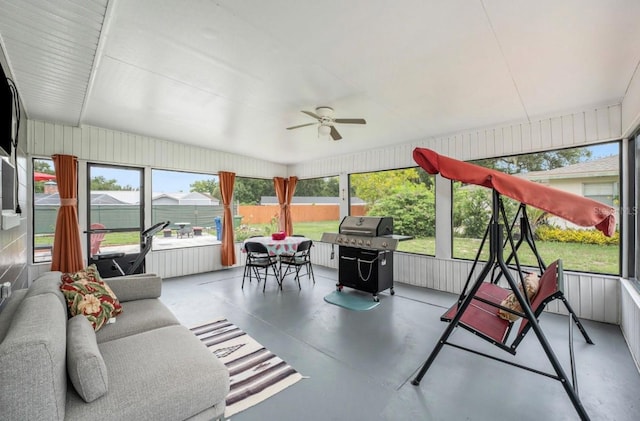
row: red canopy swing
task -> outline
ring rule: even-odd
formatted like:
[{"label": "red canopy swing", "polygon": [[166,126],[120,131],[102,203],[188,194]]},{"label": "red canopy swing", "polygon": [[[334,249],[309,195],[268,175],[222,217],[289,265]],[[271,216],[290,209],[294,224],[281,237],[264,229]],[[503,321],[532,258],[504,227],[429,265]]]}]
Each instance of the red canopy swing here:
[{"label": "red canopy swing", "polygon": [[[445,178],[486,187],[492,189],[492,214],[479,250],[459,299],[441,318],[449,324],[412,383],[417,386],[445,344],[555,379],[561,382],[581,419],[588,420],[588,415],[578,397],[571,329],[569,334],[572,377],[573,383],[569,380],[540,327],[537,319],[548,302],[559,298],[568,309],[570,326],[577,325],[587,343],[593,343],[563,294],[561,259],[546,267],[536,249],[526,211],[526,206],[530,205],[561,217],[577,225],[587,227],[593,226],[608,236],[612,236],[615,230],[615,209],[598,202],[510,175],[447,157],[428,149],[416,148],[413,153],[414,160],[430,174],[440,174]],[[534,331],[555,372],[548,373],[474,350],[448,341],[449,337],[458,325],[512,354],[530,329]],[[536,257],[541,274],[538,293],[530,299],[524,292],[527,288],[517,253],[523,241],[528,244]],[[511,224],[507,220],[501,195],[517,200],[521,204],[515,219]],[[511,344],[506,344],[514,322],[498,316],[502,310],[523,318],[517,336]],[[487,240],[489,245],[489,257],[478,277],[472,283],[472,278]],[[510,293],[518,303],[522,311],[516,311],[505,306],[503,301]],[[521,235],[518,241],[514,242],[513,231],[519,217]],[[502,276],[508,282],[509,289],[499,286],[498,282]],[[511,252],[505,261],[503,253],[505,246],[510,246]],[[512,258],[515,262],[516,268],[508,267]],[[520,279],[518,284],[514,278],[514,271]],[[503,228],[506,228],[507,239],[503,238]],[[485,282],[488,276],[491,282]]]}]

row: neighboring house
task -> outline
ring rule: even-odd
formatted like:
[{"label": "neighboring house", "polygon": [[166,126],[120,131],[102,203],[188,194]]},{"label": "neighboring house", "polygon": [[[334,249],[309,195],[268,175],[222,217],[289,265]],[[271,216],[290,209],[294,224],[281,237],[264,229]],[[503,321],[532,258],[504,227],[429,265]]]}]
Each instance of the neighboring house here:
[{"label": "neighboring house", "polygon": [[[589,198],[618,209],[619,205],[619,154],[545,171],[535,171],[519,174],[520,177],[565,191]],[[558,217],[553,217],[548,220],[554,225],[569,228],[578,227]]]},{"label": "neighboring house", "polygon": [[[152,205],[188,205],[211,206],[219,206],[220,203],[218,199],[206,194],[195,192],[181,193],[153,193],[152,198]],[[139,191],[95,191],[91,193],[91,205],[139,205]],[[34,196],[34,205],[39,206],[52,205],[59,206],[59,196],[57,192],[55,193],[36,193]]]},{"label": "neighboring house", "polygon": [[536,171],[520,174],[523,178],[589,198],[614,207],[619,206],[619,155],[611,156],[545,171]]},{"label": "neighboring house", "polygon": [[220,203],[218,199],[207,194],[196,192],[191,192],[185,193],[179,192],[181,193],[152,193],[152,205],[189,205],[212,206],[218,206]]},{"label": "neighboring house", "polygon": [[[119,198],[106,192],[102,193],[91,193],[91,205],[124,205],[137,204],[137,200],[133,203],[121,199],[125,197]],[[60,198],[58,193],[54,193],[50,194],[46,193],[34,193],[34,206],[59,206],[60,202]]]}]

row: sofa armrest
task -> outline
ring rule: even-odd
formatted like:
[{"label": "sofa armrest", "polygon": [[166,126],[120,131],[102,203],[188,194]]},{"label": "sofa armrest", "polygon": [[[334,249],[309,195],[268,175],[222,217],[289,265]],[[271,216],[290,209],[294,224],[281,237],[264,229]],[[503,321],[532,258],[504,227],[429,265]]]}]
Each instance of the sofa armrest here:
[{"label": "sofa armrest", "polygon": [[161,294],[162,284],[162,279],[158,276],[154,274],[141,274],[137,275],[133,275],[110,278],[103,279],[106,284],[111,288],[120,302],[132,301],[136,300],[145,299],[159,298]]}]

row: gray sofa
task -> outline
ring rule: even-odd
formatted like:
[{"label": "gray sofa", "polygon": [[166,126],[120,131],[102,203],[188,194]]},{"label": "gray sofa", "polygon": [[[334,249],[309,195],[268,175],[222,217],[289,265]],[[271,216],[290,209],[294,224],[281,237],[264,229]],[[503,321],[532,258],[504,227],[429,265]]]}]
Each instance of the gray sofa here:
[{"label": "gray sofa", "polygon": [[107,324],[95,332],[84,316],[68,318],[66,301],[59,288],[61,281],[61,272],[47,272],[34,281],[29,289],[14,291],[0,314],[0,420],[184,420],[210,420],[222,417],[229,388],[229,371],[186,327],[182,326],[160,299],[162,280],[154,275],[138,275],[105,279],[121,303],[123,310],[114,323]]}]

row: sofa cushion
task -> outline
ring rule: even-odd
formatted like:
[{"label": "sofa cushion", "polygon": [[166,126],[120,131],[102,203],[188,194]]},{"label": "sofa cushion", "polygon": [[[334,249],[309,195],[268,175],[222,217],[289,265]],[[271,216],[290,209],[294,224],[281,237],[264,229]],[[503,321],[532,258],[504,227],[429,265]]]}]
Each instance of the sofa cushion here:
[{"label": "sofa cushion", "polygon": [[123,311],[116,319],[115,323],[111,323],[106,325],[96,333],[98,343],[109,341],[150,330],[172,325],[178,325],[179,321],[175,317],[171,311],[158,299],[149,299],[145,300],[130,301],[122,303]]},{"label": "sofa cushion", "polygon": [[66,334],[67,312],[60,304],[59,299],[52,294],[42,294],[24,298],[14,315],[10,328],[0,346],[0,418],[12,420],[62,420],[65,416],[65,397],[67,393],[66,350]]},{"label": "sofa cushion", "polygon": [[154,274],[137,274],[110,278],[106,279],[105,281],[116,295],[121,303],[125,302],[143,299],[158,298],[161,296],[162,284],[162,279],[158,276]]},{"label": "sofa cushion", "polygon": [[67,304],[65,299],[60,290],[62,272],[52,271],[43,273],[34,280],[27,290],[27,296],[31,297],[32,296],[50,293],[56,295],[59,299],[61,304],[66,311],[67,307]]},{"label": "sofa cushion", "polygon": [[13,317],[15,313],[18,309],[22,301],[25,297],[28,289],[21,289],[13,292],[11,296],[5,304],[4,307],[0,313],[0,343],[2,342],[11,324]]},{"label": "sofa cushion", "polygon": [[85,316],[78,315],[69,319],[67,326],[67,371],[70,379],[77,393],[87,402],[91,402],[107,393],[108,389],[108,376],[106,366],[97,345],[95,332],[91,324]]},{"label": "sofa cushion", "polygon": [[224,400],[229,390],[229,381],[228,370],[198,338],[184,326],[177,325],[152,330],[99,344],[99,347],[107,367],[109,379],[109,392],[101,398],[88,405],[70,388],[67,398],[67,419],[113,420],[113,408],[118,409],[118,419],[136,420],[185,419],[204,411],[217,404],[224,406]]},{"label": "sofa cushion", "polygon": [[66,299],[71,317],[80,314],[86,316],[93,326],[94,330],[99,330],[108,320],[122,312],[122,308],[117,298],[108,285],[103,282],[99,277],[85,278],[80,278],[76,281],[69,281],[61,283],[60,288]]}]

